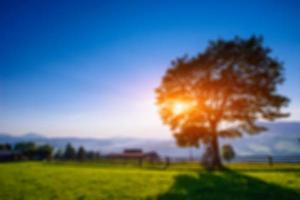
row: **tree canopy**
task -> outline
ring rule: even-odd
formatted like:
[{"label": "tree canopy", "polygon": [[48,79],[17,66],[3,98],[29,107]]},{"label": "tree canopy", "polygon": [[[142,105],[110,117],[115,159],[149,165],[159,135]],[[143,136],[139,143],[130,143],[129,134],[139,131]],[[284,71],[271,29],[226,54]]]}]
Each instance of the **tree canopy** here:
[{"label": "tree canopy", "polygon": [[221,165],[219,153],[218,141],[218,137],[229,138],[241,137],[243,133],[254,134],[266,130],[266,128],[257,124],[257,120],[273,120],[288,116],[287,113],[282,112],[281,108],[288,105],[288,98],[278,93],[277,86],[284,82],[283,71],[283,64],[275,58],[270,55],[271,49],[264,46],[262,37],[253,36],[245,39],[238,37],[228,40],[220,39],[210,42],[207,48],[201,53],[193,57],[184,56],[173,61],[163,77],[160,86],[156,89],[157,99],[157,103],[162,119],[165,124],[170,125],[179,146],[198,146],[202,144],[210,145],[213,149],[213,165]]},{"label": "tree canopy", "polygon": [[67,159],[71,160],[76,158],[76,150],[72,145],[71,143],[68,143],[65,148],[64,157],[66,159]]},{"label": "tree canopy", "polygon": [[232,146],[228,144],[226,144],[222,146],[222,156],[225,160],[229,162],[231,160],[235,157],[235,152]]}]

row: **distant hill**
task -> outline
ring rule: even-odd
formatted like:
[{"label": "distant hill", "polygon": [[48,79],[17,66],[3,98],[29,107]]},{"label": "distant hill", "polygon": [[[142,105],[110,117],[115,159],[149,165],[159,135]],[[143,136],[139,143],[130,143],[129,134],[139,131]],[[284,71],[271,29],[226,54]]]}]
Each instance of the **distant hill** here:
[{"label": "distant hill", "polygon": [[[75,147],[83,146],[90,150],[96,150],[105,153],[122,151],[125,148],[141,148],[146,151],[150,151],[154,150],[163,155],[182,157],[188,157],[192,151],[194,156],[199,157],[204,149],[185,149],[177,147],[174,140],[148,139],[126,138],[105,138],[101,139],[97,138],[86,138],[64,137],[54,138],[50,137],[46,137],[40,134],[34,133],[28,133],[21,136],[13,136],[7,133],[0,133],[0,143],[9,143],[14,144],[21,141],[33,141],[39,143],[49,143],[58,149],[64,147],[68,142],[72,143]],[[252,136],[245,136],[239,139],[229,140],[221,140],[220,144],[229,143],[233,145],[238,155],[242,156],[265,155],[287,156],[300,155],[300,122],[278,122],[274,123],[261,123],[270,129],[265,133]]]},{"label": "distant hill", "polygon": [[64,148],[67,143],[70,143],[76,147],[83,146],[87,149],[99,151],[103,153],[107,153],[123,151],[124,148],[141,148],[145,151],[158,151],[161,155],[180,156],[185,156],[189,154],[187,149],[178,148],[173,140],[146,139],[130,138],[105,138],[101,139],[97,138],[87,138],[65,137],[56,137],[58,138],[50,137],[43,137],[45,136],[35,134],[33,138],[32,135],[25,134],[21,136],[13,136],[9,134],[5,133],[0,133],[0,143],[9,143],[14,144],[18,142],[25,141],[32,141],[38,143],[47,143],[52,145],[58,149]]},{"label": "distant hill", "polygon": [[246,155],[255,155],[259,154],[272,155],[293,155],[295,154],[300,155],[300,122],[276,122],[272,123],[260,123],[268,128],[266,132],[252,136],[245,136],[245,137],[233,140],[223,140],[222,143],[229,143],[233,145],[237,149],[239,154]]}]

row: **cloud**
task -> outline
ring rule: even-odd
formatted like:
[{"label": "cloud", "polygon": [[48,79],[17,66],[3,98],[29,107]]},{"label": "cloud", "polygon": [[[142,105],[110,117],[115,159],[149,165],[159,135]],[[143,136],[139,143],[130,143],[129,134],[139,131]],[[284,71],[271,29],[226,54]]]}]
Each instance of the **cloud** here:
[{"label": "cloud", "polygon": [[286,141],[281,141],[277,142],[274,146],[274,149],[280,152],[293,153],[300,153],[300,145],[295,144],[294,142]]},{"label": "cloud", "polygon": [[248,147],[248,148],[254,152],[254,153],[261,154],[271,154],[271,150],[270,147],[260,144],[256,144],[252,143],[253,144],[249,144]]}]

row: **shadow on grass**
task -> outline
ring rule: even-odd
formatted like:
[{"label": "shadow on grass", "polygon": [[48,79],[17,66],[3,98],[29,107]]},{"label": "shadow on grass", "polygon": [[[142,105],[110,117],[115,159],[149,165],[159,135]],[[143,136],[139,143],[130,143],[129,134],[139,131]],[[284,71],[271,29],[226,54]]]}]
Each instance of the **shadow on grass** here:
[{"label": "shadow on grass", "polygon": [[287,172],[300,173],[300,169],[286,168],[282,168],[278,169],[274,168],[275,169],[269,168],[267,169],[234,169],[234,171],[239,172],[260,172],[267,173],[282,172]]},{"label": "shadow on grass", "polygon": [[166,193],[158,195],[157,199],[162,200],[182,200],[186,199],[197,200],[214,200],[212,199],[220,200],[218,199],[227,200],[261,200],[259,199],[268,200],[272,200],[276,199],[283,200],[300,200],[300,192],[273,184],[267,183],[259,179],[255,178],[232,171],[227,170],[223,172],[202,172],[195,176],[187,175],[181,175],[177,176],[175,181],[172,187]]}]

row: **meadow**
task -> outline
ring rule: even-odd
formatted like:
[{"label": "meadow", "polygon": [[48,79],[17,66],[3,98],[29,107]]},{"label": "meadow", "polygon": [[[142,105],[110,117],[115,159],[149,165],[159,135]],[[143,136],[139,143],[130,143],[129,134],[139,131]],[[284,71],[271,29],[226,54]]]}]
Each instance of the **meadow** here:
[{"label": "meadow", "polygon": [[266,164],[251,164],[247,163],[227,165],[227,170],[216,172],[209,172],[204,170],[196,163],[185,163],[172,165],[168,168],[146,166],[142,168],[130,165],[107,165],[99,163],[79,163],[71,162],[67,163],[59,162],[20,162],[16,163],[6,163],[0,164],[0,200],[44,200],[48,199],[71,200],[98,199],[111,200],[160,199],[158,200],[201,199],[206,200],[213,199],[232,200],[237,199],[242,200],[277,199],[300,200],[300,164],[275,164],[273,167]]}]

